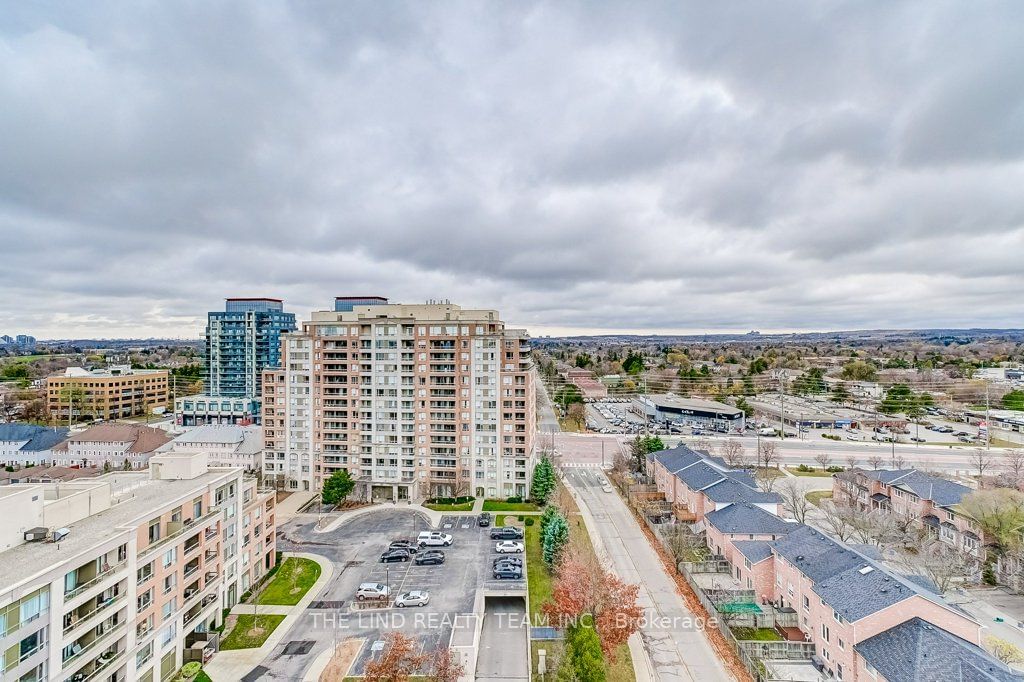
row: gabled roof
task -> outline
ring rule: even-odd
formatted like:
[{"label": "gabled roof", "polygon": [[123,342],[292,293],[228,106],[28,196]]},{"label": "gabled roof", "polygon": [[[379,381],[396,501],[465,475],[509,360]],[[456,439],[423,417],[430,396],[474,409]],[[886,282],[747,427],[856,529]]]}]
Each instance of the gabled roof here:
[{"label": "gabled roof", "polygon": [[798,526],[794,523],[787,521],[763,509],[748,503],[737,503],[706,514],[705,521],[722,533],[731,534],[784,535]]},{"label": "gabled roof", "polygon": [[705,462],[701,461],[684,468],[675,473],[676,477],[683,481],[691,491],[701,490],[726,478],[723,473]]},{"label": "gabled roof", "polygon": [[880,469],[878,470],[860,470],[867,477],[879,481],[885,484],[890,484],[894,481],[916,470],[908,469],[890,470]]},{"label": "gabled roof", "polygon": [[889,573],[867,562],[862,562],[854,566],[814,584],[812,589],[835,611],[848,621],[854,622],[888,607],[916,596],[919,592]]},{"label": "gabled roof", "polygon": [[715,503],[735,503],[742,502],[773,504],[782,503],[782,497],[778,493],[762,491],[739,482],[731,478],[724,478],[720,482],[703,489],[702,493]]},{"label": "gabled roof", "polygon": [[1020,682],[1024,677],[997,660],[982,649],[920,618],[915,617],[854,645],[857,652],[889,682],[932,682],[938,680],[956,682]]},{"label": "gabled roof", "polygon": [[731,544],[752,564],[756,564],[772,556],[770,541],[748,540],[746,541],[735,541]]},{"label": "gabled roof", "polygon": [[35,452],[48,450],[62,441],[68,436],[69,429],[65,427],[52,428],[39,425],[13,422],[0,424],[0,441],[17,442],[26,441],[19,450],[25,452]]},{"label": "gabled roof", "polygon": [[71,435],[61,446],[61,450],[67,450],[69,444],[84,442],[122,442],[131,443],[126,452],[139,453],[150,453],[172,439],[165,431],[143,425],[115,422],[108,422],[90,427],[84,431]]},{"label": "gabled roof", "polygon": [[972,492],[972,488],[938,477],[914,471],[893,482],[894,486],[902,489],[909,490],[923,499],[932,501],[939,506],[947,506],[959,504],[964,496]]},{"label": "gabled roof", "polygon": [[863,557],[815,529],[805,525],[799,525],[783,538],[772,543],[774,551],[795,566],[813,582],[816,583],[855,567],[861,567],[865,561]]}]

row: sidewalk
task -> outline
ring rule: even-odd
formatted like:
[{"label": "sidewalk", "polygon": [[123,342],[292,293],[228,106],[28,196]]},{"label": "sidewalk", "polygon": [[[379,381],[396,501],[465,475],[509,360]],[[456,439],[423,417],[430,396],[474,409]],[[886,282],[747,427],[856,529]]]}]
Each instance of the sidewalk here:
[{"label": "sidewalk", "polygon": [[[321,574],[317,581],[295,606],[276,606],[260,605],[257,613],[264,614],[278,613],[286,616],[260,648],[230,650],[217,652],[209,663],[202,668],[213,682],[236,682],[241,679],[268,657],[289,631],[303,615],[307,606],[326,586],[333,576],[334,570],[333,563],[318,555],[306,553],[285,553],[284,557],[299,557],[314,560],[321,566]],[[249,604],[233,606],[231,613],[251,614],[253,607]]]}]

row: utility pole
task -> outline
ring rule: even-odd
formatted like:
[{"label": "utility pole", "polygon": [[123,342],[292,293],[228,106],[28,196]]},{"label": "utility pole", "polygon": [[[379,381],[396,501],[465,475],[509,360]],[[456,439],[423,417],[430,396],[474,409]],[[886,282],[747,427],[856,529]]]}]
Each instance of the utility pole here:
[{"label": "utility pole", "polygon": [[779,383],[779,390],[781,399],[780,420],[780,438],[785,441],[785,396],[784,369],[778,369],[775,373]]},{"label": "utility pole", "polygon": [[990,449],[990,444],[991,436],[990,425],[991,421],[990,416],[990,403],[989,382],[986,378],[985,383],[985,398],[986,402],[985,423],[985,436],[986,450]]}]

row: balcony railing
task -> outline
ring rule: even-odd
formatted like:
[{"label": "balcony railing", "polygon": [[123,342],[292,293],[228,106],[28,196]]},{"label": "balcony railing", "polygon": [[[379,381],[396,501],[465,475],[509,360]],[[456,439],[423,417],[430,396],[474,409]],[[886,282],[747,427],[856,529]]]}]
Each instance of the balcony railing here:
[{"label": "balcony railing", "polygon": [[62,669],[68,669],[72,663],[81,661],[83,655],[94,649],[100,644],[108,644],[111,637],[119,629],[126,625],[127,621],[112,626],[110,630],[95,638],[92,642],[62,661]]},{"label": "balcony railing", "polygon": [[78,618],[68,626],[64,627],[63,634],[66,635],[73,630],[79,627],[96,615],[107,610],[112,606],[121,602],[127,597],[127,592],[114,597],[85,615]]},{"label": "balcony railing", "polygon": [[64,599],[66,602],[81,594],[102,581],[127,565],[127,561],[123,561],[112,565],[102,571],[93,578],[88,581],[77,586],[70,591],[65,592]]},{"label": "balcony railing", "polygon": [[163,538],[141,550],[138,554],[140,560],[153,554],[159,549],[166,547],[172,541],[194,531],[203,524],[219,516],[221,511],[219,507],[214,507],[208,511],[205,515],[194,520],[173,533]]},{"label": "balcony railing", "polygon": [[125,651],[120,651],[105,660],[97,659],[97,665],[93,671],[89,675],[84,678],[82,682],[89,682],[98,678],[101,672],[111,667],[116,662],[120,661],[125,655]]}]

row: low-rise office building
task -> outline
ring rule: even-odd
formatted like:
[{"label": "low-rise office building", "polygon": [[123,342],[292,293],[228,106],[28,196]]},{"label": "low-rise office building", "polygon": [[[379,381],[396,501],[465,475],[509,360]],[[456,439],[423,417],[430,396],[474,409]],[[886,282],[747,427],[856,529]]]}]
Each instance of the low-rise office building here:
[{"label": "low-rise office building", "polygon": [[37,465],[53,462],[52,450],[67,438],[70,430],[65,427],[52,428],[33,424],[10,422],[0,424],[0,463],[7,466],[16,466]]},{"label": "low-rise office building", "polygon": [[87,370],[80,367],[68,367],[64,374],[46,378],[47,409],[51,417],[60,420],[104,419],[109,420],[149,414],[168,405],[169,371],[164,369],[158,370],[133,369],[129,366],[113,366],[107,369]]},{"label": "low-rise office building", "polygon": [[89,427],[83,431],[73,434],[52,449],[53,463],[62,466],[103,467],[122,469],[128,461],[132,469],[145,467],[151,456],[172,439],[165,431],[139,424],[108,422]]},{"label": "low-rise office building", "polygon": [[255,479],[246,479],[239,468],[209,468],[205,454],[168,453],[152,458],[148,472],[121,472],[60,484],[25,484],[0,487],[0,671],[3,679],[32,681],[99,680],[158,682],[171,676],[186,660],[204,660],[215,650],[222,609],[231,607],[245,589],[243,585],[268,572],[274,561],[274,495],[258,492]]},{"label": "low-rise office building", "polygon": [[635,397],[630,410],[656,422],[664,424],[677,424],[704,428],[725,433],[732,432],[741,432],[745,427],[745,416],[743,411],[733,406],[715,401],[699,399],[677,397],[672,395],[652,395]]},{"label": "low-rise office building", "polygon": [[261,402],[259,397],[242,397],[212,396],[203,394],[176,398],[174,402],[174,412],[176,424],[185,427],[212,424],[236,424],[240,425],[259,424],[261,420]]},{"label": "low-rise office building", "polygon": [[159,448],[159,452],[170,452],[187,453],[204,452],[208,454],[211,466],[222,466],[239,467],[249,472],[257,471],[262,468],[263,434],[259,426],[217,425],[206,425],[190,429]]}]

